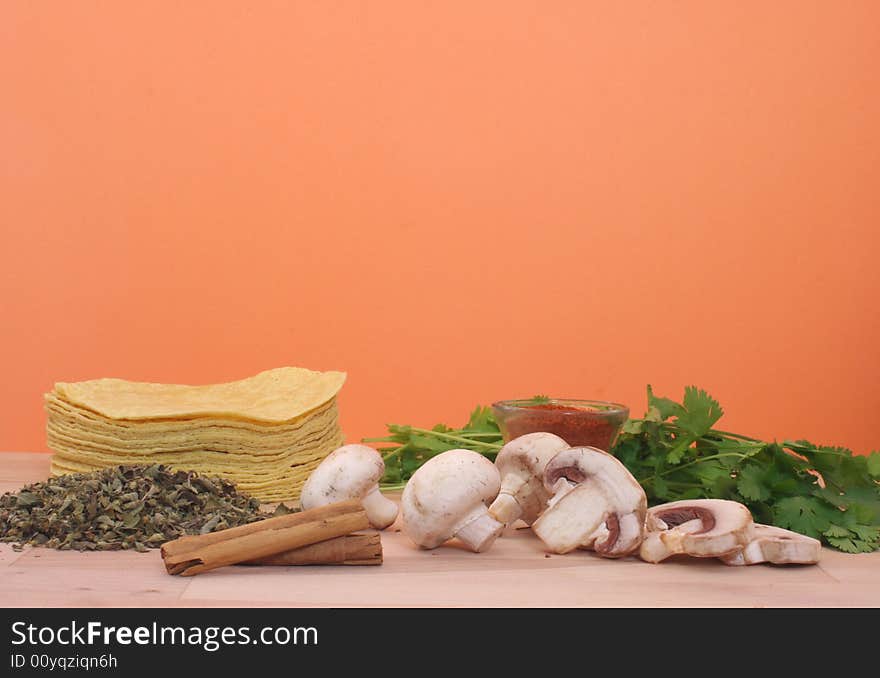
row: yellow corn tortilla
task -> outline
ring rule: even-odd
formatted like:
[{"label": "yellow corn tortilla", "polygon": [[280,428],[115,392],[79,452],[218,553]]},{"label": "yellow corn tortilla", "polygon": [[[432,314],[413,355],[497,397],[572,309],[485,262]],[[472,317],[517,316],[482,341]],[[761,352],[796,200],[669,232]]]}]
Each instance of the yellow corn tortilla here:
[{"label": "yellow corn tortilla", "polygon": [[161,463],[187,469],[204,468],[208,467],[236,474],[243,479],[268,478],[280,477],[299,466],[327,454],[340,444],[340,436],[330,436],[320,441],[316,441],[295,451],[278,455],[272,458],[262,458],[256,463],[250,455],[234,454],[207,449],[195,450],[184,452],[164,452],[120,455],[92,449],[86,449],[55,442],[56,453],[67,460],[104,467],[122,464],[150,464]]},{"label": "yellow corn tortilla", "polygon": [[130,420],[122,419],[112,419],[82,407],[69,403],[53,392],[44,394],[45,408],[51,419],[64,420],[74,425],[91,430],[106,430],[121,437],[139,437],[146,434],[161,435],[170,432],[182,432],[202,429],[206,427],[220,427],[250,435],[268,436],[285,436],[294,434],[315,417],[324,416],[327,412],[336,408],[336,398],[332,399],[303,415],[289,422],[281,423],[270,423],[216,416],[203,416],[192,418],[173,418]]},{"label": "yellow corn tortilla", "polygon": [[141,420],[176,419],[213,416],[271,423],[287,423],[313,410],[336,396],[346,379],[344,372],[318,372],[298,367],[283,367],[262,372],[252,377],[233,382],[200,386],[135,382],[111,378],[72,383],[60,382],[55,384],[55,393],[67,402],[103,415],[111,419]]},{"label": "yellow corn tortilla", "polygon": [[270,447],[214,437],[209,434],[174,440],[148,441],[138,444],[130,442],[123,445],[114,440],[83,433],[71,434],[57,428],[54,424],[50,423],[47,427],[47,439],[50,447],[55,450],[60,445],[72,447],[83,450],[117,455],[121,458],[130,455],[147,455],[163,453],[181,453],[203,450],[232,454],[237,454],[253,463],[281,455],[291,453],[333,434],[338,430],[338,426],[314,431],[306,435],[288,440],[285,444]]},{"label": "yellow corn tortilla", "polygon": [[83,426],[78,421],[51,411],[46,426],[50,444],[55,437],[74,443],[80,443],[119,451],[143,449],[168,450],[184,450],[195,447],[211,446],[215,449],[248,452],[258,455],[286,449],[325,431],[338,428],[337,409],[324,409],[305,419],[295,428],[289,427],[280,432],[268,434],[245,429],[214,424],[183,429],[139,430],[97,425]]}]

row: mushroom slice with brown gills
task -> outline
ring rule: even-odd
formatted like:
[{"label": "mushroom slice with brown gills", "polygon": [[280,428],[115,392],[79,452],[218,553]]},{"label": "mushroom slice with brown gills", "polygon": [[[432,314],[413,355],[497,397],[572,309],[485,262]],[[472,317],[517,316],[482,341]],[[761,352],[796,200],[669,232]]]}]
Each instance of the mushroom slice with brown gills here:
[{"label": "mushroom slice with brown gills", "polygon": [[551,496],[551,491],[544,486],[543,480],[545,467],[555,455],[570,446],[561,438],[551,433],[543,432],[536,432],[520,436],[506,443],[499,452],[495,460],[495,464],[501,476],[501,491],[489,508],[490,514],[497,520],[508,525],[520,518],[530,526],[544,510]]},{"label": "mushroom slice with brown gills", "polygon": [[462,449],[447,450],[431,458],[415,471],[407,483],[401,498],[402,530],[421,548],[432,549],[455,537],[474,552],[482,552],[489,548],[504,529],[504,525],[489,515],[487,505],[496,498],[500,489],[500,476],[494,464],[479,453]]},{"label": "mushroom slice with brown gills", "polygon": [[747,565],[763,563],[782,564],[814,564],[818,562],[821,550],[821,543],[814,538],[778,527],[754,523],[752,539],[742,550],[720,557],[724,563],[730,565]]},{"label": "mushroom slice with brown gills", "polygon": [[649,508],[646,523],[646,534],[639,551],[640,558],[648,562],[656,563],[676,554],[685,554],[696,557],[719,557],[735,553],[747,546],[752,536],[753,522],[751,514],[747,507],[738,502],[716,499],[679,500]]},{"label": "mushroom slice with brown gills", "polygon": [[397,504],[383,495],[379,489],[379,483],[385,471],[385,465],[381,455],[374,449],[368,446],[359,444],[350,444],[341,447],[329,454],[308,477],[302,489],[300,499],[301,507],[305,510],[347,500],[356,499],[361,501],[372,527],[382,530],[391,525],[399,514]]},{"label": "mushroom slice with brown gills", "polygon": [[544,476],[545,487],[554,493],[545,512],[532,524],[532,529],[552,552],[563,554],[578,548],[594,549],[601,556],[613,558],[626,556],[638,549],[643,537],[647,500],[643,489],[622,463],[612,455],[593,447],[575,447],[558,453],[546,466]]}]

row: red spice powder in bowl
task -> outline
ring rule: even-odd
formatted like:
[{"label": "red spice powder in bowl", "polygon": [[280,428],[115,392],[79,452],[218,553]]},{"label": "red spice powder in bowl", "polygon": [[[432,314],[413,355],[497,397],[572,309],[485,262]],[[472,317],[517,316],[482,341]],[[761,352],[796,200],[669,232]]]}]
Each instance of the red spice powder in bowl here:
[{"label": "red spice powder in bowl", "polygon": [[550,399],[540,402],[529,400],[509,400],[493,403],[492,408],[505,442],[525,434],[535,432],[549,432],[559,436],[572,446],[591,446],[607,451],[612,447],[622,426],[629,417],[629,409],[625,405],[604,401],[563,399]]}]

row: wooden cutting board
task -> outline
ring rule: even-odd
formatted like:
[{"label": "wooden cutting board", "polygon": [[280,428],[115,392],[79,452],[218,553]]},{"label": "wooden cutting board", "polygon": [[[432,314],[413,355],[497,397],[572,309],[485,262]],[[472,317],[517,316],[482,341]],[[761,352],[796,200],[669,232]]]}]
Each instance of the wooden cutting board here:
[{"label": "wooden cutting board", "polygon": [[[144,554],[132,552],[83,553],[36,548],[15,552],[9,544],[0,544],[0,606],[103,606],[126,607],[173,606],[289,606],[293,607],[398,606],[535,607],[801,606],[880,606],[880,554],[849,555],[824,548],[819,566],[795,567],[758,566],[733,568],[712,560],[683,560],[651,565],[633,558],[611,561],[583,551],[563,556],[546,554],[540,541],[527,529],[509,530],[488,552],[477,555],[451,545],[428,551],[418,549],[394,526],[382,533],[385,563],[377,567],[230,567],[190,578],[167,576],[157,550]],[[0,492],[16,490],[24,484],[48,477],[48,454],[0,452]]]}]

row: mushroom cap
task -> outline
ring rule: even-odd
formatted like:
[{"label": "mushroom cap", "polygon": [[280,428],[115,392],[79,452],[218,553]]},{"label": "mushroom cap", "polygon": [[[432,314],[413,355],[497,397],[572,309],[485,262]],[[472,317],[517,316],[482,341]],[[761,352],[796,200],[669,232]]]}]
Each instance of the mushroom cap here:
[{"label": "mushroom cap", "polygon": [[513,471],[524,471],[530,474],[542,475],[548,462],[562,450],[570,447],[561,437],[549,432],[535,432],[520,436],[509,441],[501,449],[495,459],[495,464],[503,477],[506,472]]},{"label": "mushroom cap", "polygon": [[817,539],[795,532],[774,526],[754,524],[750,541],[743,549],[721,557],[724,563],[730,565],[748,565],[768,562],[775,564],[814,564],[818,562],[821,551],[821,543]]},{"label": "mushroom cap", "polygon": [[581,483],[589,477],[597,475],[618,475],[628,479],[631,478],[638,485],[627,468],[614,456],[598,448],[587,446],[565,448],[557,454],[546,464],[544,475],[544,485],[548,491],[553,492],[559,480],[563,478],[573,484]]},{"label": "mushroom cap", "polygon": [[380,454],[369,446],[358,444],[350,444],[341,447],[329,454],[310,475],[303,486],[300,499],[302,508],[308,509],[350,499],[361,499],[381,480],[385,470],[384,462]]},{"label": "mushroom cap", "polygon": [[479,453],[462,449],[452,449],[437,455],[423,464],[408,481],[401,498],[402,530],[417,544],[426,548],[434,548],[451,538],[463,527],[486,512],[486,505],[496,497],[500,489],[500,476],[494,464]]},{"label": "mushroom cap", "polygon": [[643,534],[647,500],[644,490],[624,465],[612,455],[593,447],[577,447],[561,451],[545,466],[544,485],[547,490],[558,489],[548,508],[533,525],[534,532],[555,552],[564,553],[577,548],[592,548],[601,555],[607,557],[621,557],[629,554],[639,547]]},{"label": "mushroom cap", "polygon": [[640,557],[649,562],[658,562],[674,554],[686,554],[696,557],[718,557],[742,550],[749,542],[752,536],[753,522],[751,514],[747,507],[735,501],[715,499],[695,499],[678,501],[662,504],[648,509],[646,524],[647,534],[640,550]]},{"label": "mushroom cap", "polygon": [[518,517],[531,524],[545,508],[550,497],[550,492],[544,487],[543,476],[546,465],[557,453],[569,447],[566,441],[552,433],[542,432],[534,432],[515,438],[504,445],[494,460],[501,476],[501,488],[499,496],[490,508],[490,513],[498,520],[505,523],[510,523]]}]

